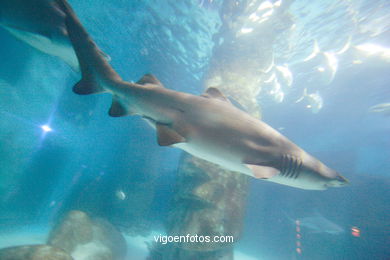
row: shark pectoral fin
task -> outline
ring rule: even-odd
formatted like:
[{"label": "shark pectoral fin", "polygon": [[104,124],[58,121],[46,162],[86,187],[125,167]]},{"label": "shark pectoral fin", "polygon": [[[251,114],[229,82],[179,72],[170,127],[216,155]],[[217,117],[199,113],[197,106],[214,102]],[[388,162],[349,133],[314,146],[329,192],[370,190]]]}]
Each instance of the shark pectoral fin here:
[{"label": "shark pectoral fin", "polygon": [[250,164],[245,164],[252,172],[254,177],[260,179],[267,179],[272,177],[278,174],[279,172],[279,170],[275,168],[267,166],[256,165]]},{"label": "shark pectoral fin", "polygon": [[214,87],[209,87],[202,95],[203,97],[210,98],[215,98],[220,100],[229,102],[229,101],[221,92],[218,88]]},{"label": "shark pectoral fin", "polygon": [[150,74],[145,74],[140,80],[136,82],[136,83],[140,85],[151,84],[161,87],[163,87],[163,85],[154,75]]},{"label": "shark pectoral fin", "polygon": [[73,88],[73,92],[80,95],[97,94],[106,92],[103,88],[99,87],[99,85],[95,83],[95,81],[90,77],[83,77],[79,82],[75,84]]},{"label": "shark pectoral fin", "polygon": [[161,146],[169,146],[174,144],[179,143],[185,142],[185,138],[175,131],[168,126],[163,124],[157,123],[156,122],[156,127],[158,140],[158,144]]},{"label": "shark pectoral fin", "polygon": [[113,99],[112,104],[109,110],[109,115],[113,117],[120,117],[129,115],[133,114],[121,103],[120,102],[118,98],[114,96]]}]

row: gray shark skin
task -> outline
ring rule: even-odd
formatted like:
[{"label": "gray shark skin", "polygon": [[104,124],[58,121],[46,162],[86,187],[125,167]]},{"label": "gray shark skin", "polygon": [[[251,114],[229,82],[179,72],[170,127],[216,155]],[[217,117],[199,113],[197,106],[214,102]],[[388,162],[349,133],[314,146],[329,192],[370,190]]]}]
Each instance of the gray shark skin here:
[{"label": "gray shark skin", "polygon": [[45,53],[59,57],[77,71],[79,70],[78,61],[75,53],[67,35],[64,21],[65,15],[58,6],[57,2],[53,0],[0,0],[0,26],[9,32],[18,39]]},{"label": "gray shark skin", "polygon": [[148,74],[135,83],[124,82],[104,58],[99,49],[83,27],[71,8],[65,0],[58,0],[66,14],[66,27],[80,63],[82,78],[72,89],[78,94],[109,93],[113,94],[113,101],[109,112],[110,116],[140,115],[156,128],[159,145],[179,148],[195,156],[219,165],[226,169],[258,178],[302,189],[323,190],[329,187],[340,187],[346,185],[348,181],[340,175],[304,151],[270,126],[234,106],[215,88],[210,88],[200,96],[174,91],[166,88],[152,75]]}]

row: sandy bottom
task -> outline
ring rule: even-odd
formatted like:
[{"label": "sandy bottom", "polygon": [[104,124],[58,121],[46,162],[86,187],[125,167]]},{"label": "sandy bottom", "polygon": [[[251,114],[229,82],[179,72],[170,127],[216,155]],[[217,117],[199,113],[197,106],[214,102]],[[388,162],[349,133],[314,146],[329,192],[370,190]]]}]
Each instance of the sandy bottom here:
[{"label": "sandy bottom", "polygon": [[[26,227],[21,229],[5,232],[0,230],[0,248],[23,245],[45,244],[47,236],[49,229],[44,227]],[[148,255],[147,242],[153,241],[153,235],[158,235],[162,232],[152,232],[151,236],[145,237],[138,236],[136,237],[125,236],[127,243],[128,249],[128,253],[127,258],[133,260],[145,260]],[[241,252],[236,250],[234,253],[234,259],[239,260],[260,260],[260,258],[250,256],[246,255]],[[84,255],[82,252],[78,252],[77,257],[74,254],[75,260],[83,260],[88,254],[86,251]]]}]

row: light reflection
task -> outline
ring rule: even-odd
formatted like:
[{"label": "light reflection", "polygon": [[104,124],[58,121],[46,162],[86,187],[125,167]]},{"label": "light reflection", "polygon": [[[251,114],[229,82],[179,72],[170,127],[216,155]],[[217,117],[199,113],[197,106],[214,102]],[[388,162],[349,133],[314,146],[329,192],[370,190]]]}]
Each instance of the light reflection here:
[{"label": "light reflection", "polygon": [[274,6],[279,7],[281,6],[282,2],[282,0],[279,0],[275,2],[274,5]]},{"label": "light reflection", "polygon": [[266,18],[272,15],[274,11],[272,8],[271,10],[270,10],[262,15],[262,18]]},{"label": "light reflection", "polygon": [[295,103],[299,103],[300,102],[305,101],[306,104],[305,107],[311,110],[312,113],[317,113],[322,109],[323,105],[323,100],[319,92],[311,93],[309,94],[307,89],[305,87],[303,95],[297,100],[296,99]]},{"label": "light reflection", "polygon": [[47,124],[43,125],[40,126],[44,133],[47,133],[53,131],[53,129]]},{"label": "light reflection", "polygon": [[253,28],[247,28],[249,27],[245,28],[245,27],[241,29],[240,32],[240,33],[244,34],[251,33],[253,30]]},{"label": "light reflection", "polygon": [[342,49],[336,52],[337,56],[338,55],[345,53],[351,46],[351,36],[349,36],[346,43],[342,48]]},{"label": "light reflection", "polygon": [[314,44],[312,53],[303,60],[305,62],[314,58],[320,51],[320,50],[317,40],[314,40]]},{"label": "light reflection", "polygon": [[283,65],[275,66],[276,70],[280,73],[280,78],[286,86],[291,87],[293,80],[293,75],[289,68],[287,64]]},{"label": "light reflection", "polygon": [[258,21],[260,18],[256,13],[252,13],[249,17],[250,20],[254,22]]},{"label": "light reflection", "polygon": [[260,11],[271,8],[273,8],[273,4],[269,1],[264,1],[264,2],[260,4],[257,10]]},{"label": "light reflection", "polygon": [[380,45],[371,43],[364,43],[366,44],[361,44],[356,46],[355,48],[360,51],[364,52],[365,54],[369,56],[376,55],[389,61],[390,61],[390,49]]}]

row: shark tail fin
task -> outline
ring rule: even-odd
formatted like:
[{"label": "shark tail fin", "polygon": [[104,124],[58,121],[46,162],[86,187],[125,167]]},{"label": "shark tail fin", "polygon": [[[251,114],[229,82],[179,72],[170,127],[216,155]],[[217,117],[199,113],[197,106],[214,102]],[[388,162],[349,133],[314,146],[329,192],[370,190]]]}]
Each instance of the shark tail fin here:
[{"label": "shark tail fin", "polygon": [[82,78],[74,87],[73,89],[75,93],[83,95],[106,92],[103,86],[108,86],[117,83],[122,82],[121,78],[111,66],[108,62],[110,57],[100,50],[100,49],[83,26],[70,5],[66,0],[56,0],[57,4],[65,14],[65,23],[68,36],[72,44],[78,60],[80,67]]}]

